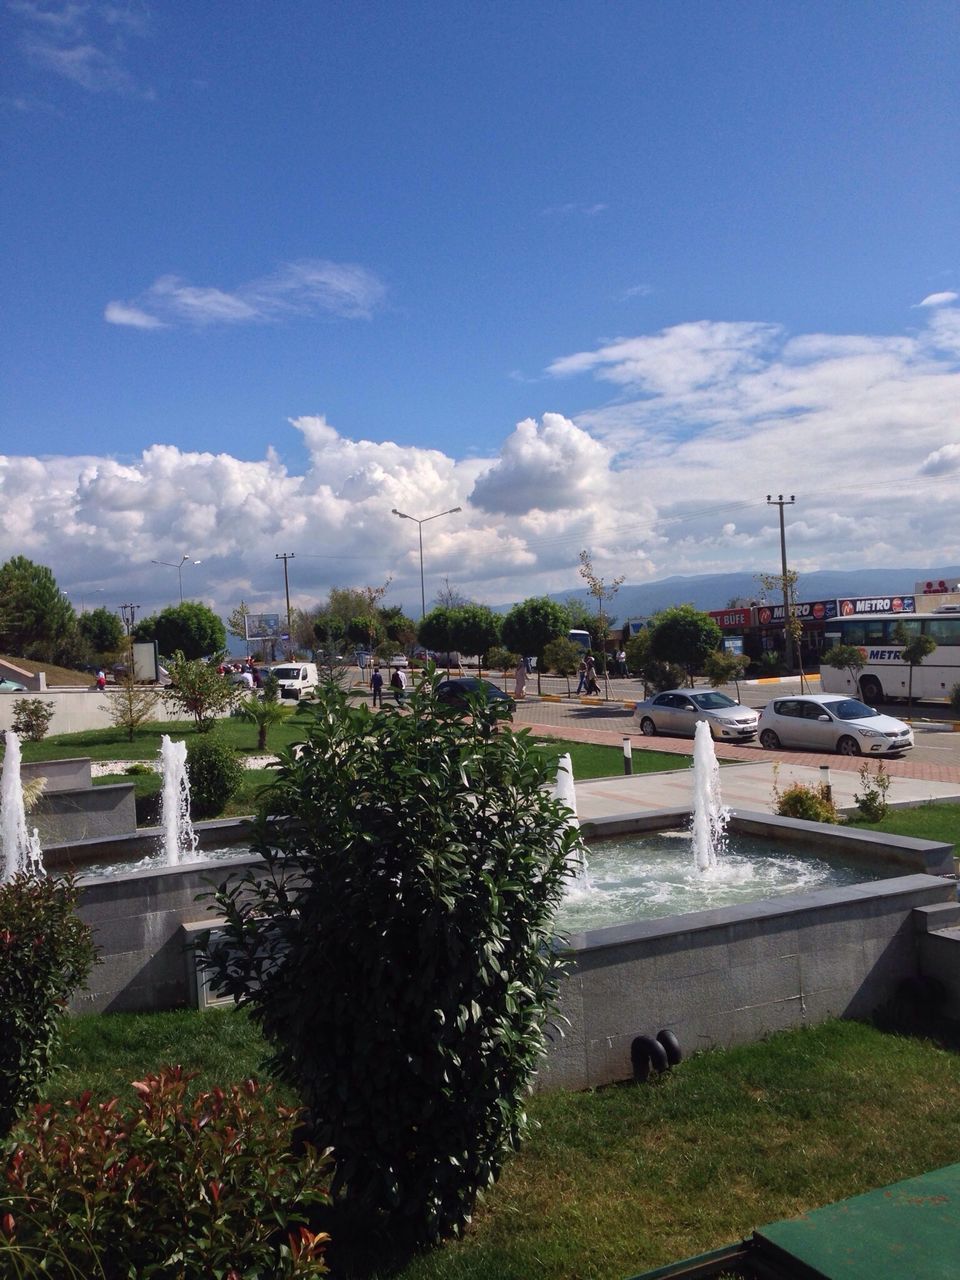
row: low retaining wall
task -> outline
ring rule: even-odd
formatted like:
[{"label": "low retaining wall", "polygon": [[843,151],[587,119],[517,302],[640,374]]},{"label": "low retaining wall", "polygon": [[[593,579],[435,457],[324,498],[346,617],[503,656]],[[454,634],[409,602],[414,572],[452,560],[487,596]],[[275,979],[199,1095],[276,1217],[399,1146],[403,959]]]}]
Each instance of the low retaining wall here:
[{"label": "low retaining wall", "polygon": [[860,885],[788,896],[740,906],[607,928],[569,938],[571,969],[562,986],[561,1011],[570,1024],[553,1046],[540,1074],[539,1087],[585,1088],[631,1078],[631,1040],[667,1028],[675,1033],[686,1055],[698,1049],[755,1041],[774,1031],[821,1022],[832,1017],[865,1017],[891,998],[901,980],[920,973],[919,946],[912,916],[913,908],[956,900],[956,882],[918,873]]}]

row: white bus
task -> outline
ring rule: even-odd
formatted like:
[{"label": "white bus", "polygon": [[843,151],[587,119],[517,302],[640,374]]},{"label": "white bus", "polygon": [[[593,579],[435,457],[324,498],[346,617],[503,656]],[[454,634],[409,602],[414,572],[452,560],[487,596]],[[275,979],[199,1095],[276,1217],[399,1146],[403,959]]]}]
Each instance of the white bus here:
[{"label": "white bus", "polygon": [[929,635],[938,647],[920,664],[914,666],[912,676],[913,699],[943,701],[948,700],[954,687],[960,682],[960,606],[951,605],[929,614],[884,613],[880,614],[857,614],[832,619],[825,624],[825,652],[836,644],[855,645],[863,654],[866,662],[855,680],[849,671],[821,664],[821,687],[824,692],[858,694],[867,703],[873,704],[908,698],[911,688],[910,668],[901,658],[902,645],[893,638],[896,628],[902,628],[909,641],[921,634]]},{"label": "white bus", "polygon": [[568,640],[579,647],[585,652],[591,649],[591,638],[588,631],[579,629],[572,629],[568,631]]}]

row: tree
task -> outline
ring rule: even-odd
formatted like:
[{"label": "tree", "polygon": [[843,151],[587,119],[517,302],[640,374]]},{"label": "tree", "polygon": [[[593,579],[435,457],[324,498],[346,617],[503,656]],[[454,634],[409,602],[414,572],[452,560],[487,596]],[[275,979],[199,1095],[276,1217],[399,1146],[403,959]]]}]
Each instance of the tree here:
[{"label": "tree", "polygon": [[654,616],[650,626],[649,653],[654,660],[676,664],[684,669],[692,687],[695,675],[703,670],[709,655],[720,647],[722,640],[722,630],[713,618],[689,605],[681,605],[666,609]]},{"label": "tree", "polygon": [[865,664],[865,659],[863,651],[860,647],[850,644],[837,644],[821,655],[821,664],[837,670],[846,671],[854,686],[854,691],[858,690],[859,674]]},{"label": "tree", "polygon": [[228,633],[241,640],[247,641],[247,619],[252,612],[241,598],[240,604],[228,615],[226,626]]},{"label": "tree", "polygon": [[78,630],[95,654],[101,657],[108,657],[117,653],[124,644],[124,631],[119,616],[114,612],[101,606],[88,613],[81,614],[78,619]]},{"label": "tree", "polygon": [[135,729],[151,718],[155,708],[163,695],[159,689],[138,685],[133,670],[132,663],[127,663],[127,670],[118,677],[115,687],[107,691],[107,713],[113,726],[127,730],[129,741],[133,742]]},{"label": "tree", "polygon": [[58,587],[51,570],[18,554],[0,566],[0,651],[42,662],[54,662],[70,658],[76,648],[77,624],[73,607]]},{"label": "tree", "polygon": [[411,647],[417,639],[417,624],[405,614],[399,606],[381,607],[380,614],[380,620],[386,637],[400,649],[405,650]]},{"label": "tree", "polygon": [[718,685],[735,682],[738,702],[740,698],[739,681],[743,678],[749,665],[749,658],[743,654],[731,653],[719,648],[709,654],[704,664],[704,672],[713,684]]},{"label": "tree", "polygon": [[606,617],[603,601],[613,598],[624,580],[623,574],[607,583],[594,572],[590,555],[585,549],[579,553],[580,567],[578,571],[587,583],[590,593],[597,601],[597,623],[599,634],[600,653],[603,657],[603,670],[606,696],[609,696],[606,655],[607,637],[609,627],[615,619]]},{"label": "tree", "polygon": [[482,674],[482,667],[487,650],[499,643],[501,628],[501,619],[486,606],[475,604],[467,604],[451,609],[453,624],[453,648],[461,653],[478,655],[478,674]]},{"label": "tree", "polygon": [[562,676],[569,676],[576,672],[583,655],[581,647],[569,640],[565,635],[550,642],[544,649],[543,658],[546,670]]},{"label": "tree", "polygon": [[228,709],[239,693],[228,679],[217,670],[218,661],[217,657],[209,662],[186,658],[183,652],[177,651],[171,661],[170,670],[172,684],[166,691],[166,696],[184,713],[193,716],[198,732],[204,733],[212,728],[217,715]]},{"label": "tree", "polygon": [[908,688],[908,711],[912,708],[913,700],[912,691],[913,673],[914,667],[921,664],[937,647],[936,642],[931,635],[916,634],[911,637],[910,630],[903,621],[897,623],[893,630],[893,637],[895,644],[902,645],[901,660],[909,665]]},{"label": "tree", "polygon": [[257,751],[266,752],[268,730],[274,725],[282,722],[288,716],[288,708],[277,700],[270,700],[251,694],[237,704],[237,711],[240,717],[256,725],[257,729]]},{"label": "tree", "polygon": [[537,676],[539,689],[544,650],[551,641],[565,636],[570,628],[568,612],[564,606],[546,597],[533,597],[521,602],[513,607],[503,619],[501,630],[502,641],[508,648],[522,656],[537,657]]},{"label": "tree", "polygon": [[467,596],[458,588],[450,583],[449,577],[445,577],[441,588],[436,592],[435,605],[441,607],[458,607],[470,603]]},{"label": "tree", "polygon": [[548,789],[549,768],[527,736],[510,731],[505,705],[476,700],[466,721],[437,703],[434,676],[410,696],[410,715],[375,715],[330,685],[321,689],[318,713],[298,754],[284,753],[267,808],[288,815],[280,822],[259,821],[253,843],[267,869],[227,883],[215,896],[227,944],[209,956],[215,983],[244,1005],[272,1047],[271,1070],[297,1090],[309,1118],[311,1142],[335,1152],[331,1196],[369,1235],[421,1246],[458,1231],[526,1130],[526,1098],[556,993],[557,971],[552,922],[578,837]]},{"label": "tree", "polygon": [[134,629],[134,638],[139,641],[155,640],[161,654],[167,656],[180,652],[188,660],[222,653],[226,643],[226,631],[222,621],[208,606],[195,602],[185,602],[180,605],[166,608],[161,613],[142,620]]},{"label": "tree", "polygon": [[785,601],[786,613],[784,626],[785,638],[785,649],[784,660],[789,664],[791,647],[796,655],[799,669],[802,691],[805,686],[802,651],[803,624],[797,608],[797,597],[799,576],[797,572],[789,570],[785,574],[759,574],[758,578],[763,592],[774,591]]},{"label": "tree", "polygon": [[421,619],[417,629],[417,638],[423,647],[434,652],[449,653],[457,647],[454,642],[455,628],[455,611],[452,607],[440,606],[432,610]]}]

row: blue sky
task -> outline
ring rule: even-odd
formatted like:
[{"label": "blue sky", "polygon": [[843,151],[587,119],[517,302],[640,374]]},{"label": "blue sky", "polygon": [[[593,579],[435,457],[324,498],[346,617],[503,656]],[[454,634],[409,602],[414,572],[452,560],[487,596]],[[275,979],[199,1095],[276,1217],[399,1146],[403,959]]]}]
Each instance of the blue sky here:
[{"label": "blue sky", "polygon": [[575,586],[578,549],[629,581],[731,568],[776,569],[778,546],[766,492],[797,491],[789,542],[800,569],[960,560],[954,498],[960,462],[960,128],[960,10],[952,3],[327,4],[7,2],[0,13],[7,60],[1,100],[8,199],[0,216],[6,318],[0,444],[0,559],[21,552],[50,565],[67,589],[166,604],[171,583],[150,561],[200,558],[190,590],[220,608],[277,596],[276,551],[296,552],[295,594],[306,606],[335,584],[393,581],[392,597],[416,613],[419,583],[414,531],[391,507],[422,515],[460,504],[465,511],[429,527],[427,573],[492,603]]}]

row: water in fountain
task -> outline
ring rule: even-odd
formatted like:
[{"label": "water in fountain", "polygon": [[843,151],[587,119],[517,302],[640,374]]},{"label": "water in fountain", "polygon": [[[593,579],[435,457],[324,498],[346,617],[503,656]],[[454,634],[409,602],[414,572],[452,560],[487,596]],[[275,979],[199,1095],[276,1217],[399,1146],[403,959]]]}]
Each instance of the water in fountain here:
[{"label": "water in fountain", "polygon": [[31,832],[27,825],[21,777],[21,751],[19,738],[13,730],[7,730],[5,736],[5,753],[0,788],[0,883],[5,883],[20,873],[43,874],[43,865],[39,836],[36,828]]},{"label": "water in fountain", "polygon": [[694,746],[694,789],[691,831],[695,864],[698,871],[707,872],[717,868],[719,856],[724,850],[729,810],[722,805],[720,783],[720,771],[709,726],[704,720],[696,724]]},{"label": "water in fountain", "polygon": [[[573,773],[572,761],[569,753],[564,753],[558,759],[558,765],[554,791],[555,798],[569,809],[567,823],[579,832],[580,827]],[[575,852],[571,858],[573,873],[567,883],[566,892],[567,897],[578,897],[590,892],[592,888],[588,872],[586,847],[583,839],[578,839]]]},{"label": "water in fountain", "polygon": [[161,811],[162,843],[165,860],[168,865],[176,865],[185,857],[190,859],[196,852],[198,842],[190,817],[190,793],[186,757],[186,745],[185,741],[173,742],[167,734],[161,737],[160,761],[161,775],[163,781]]}]

